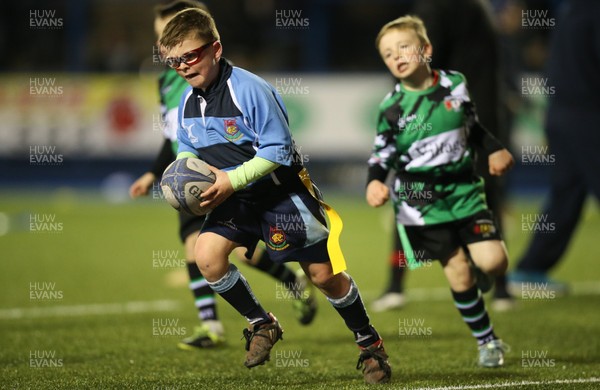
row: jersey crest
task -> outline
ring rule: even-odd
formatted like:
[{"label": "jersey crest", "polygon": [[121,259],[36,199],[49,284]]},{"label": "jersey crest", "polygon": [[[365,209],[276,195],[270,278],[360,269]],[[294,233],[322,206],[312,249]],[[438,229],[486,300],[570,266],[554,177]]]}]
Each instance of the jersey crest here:
[{"label": "jersey crest", "polygon": [[225,138],[229,141],[235,141],[240,139],[243,135],[240,131],[236,123],[236,119],[224,119],[225,134]]},{"label": "jersey crest", "polygon": [[462,101],[462,100],[455,97],[449,96],[451,97],[446,97],[444,100],[444,105],[447,111],[450,111],[459,112],[461,107]]}]

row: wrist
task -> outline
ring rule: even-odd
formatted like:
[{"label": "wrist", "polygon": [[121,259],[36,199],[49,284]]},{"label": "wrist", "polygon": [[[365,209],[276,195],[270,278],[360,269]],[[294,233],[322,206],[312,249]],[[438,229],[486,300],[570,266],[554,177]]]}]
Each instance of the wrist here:
[{"label": "wrist", "polygon": [[236,170],[231,170],[233,171],[227,171],[226,173],[229,180],[230,184],[234,191],[237,191],[245,187],[246,184],[236,180],[237,176],[237,173],[233,172]]}]

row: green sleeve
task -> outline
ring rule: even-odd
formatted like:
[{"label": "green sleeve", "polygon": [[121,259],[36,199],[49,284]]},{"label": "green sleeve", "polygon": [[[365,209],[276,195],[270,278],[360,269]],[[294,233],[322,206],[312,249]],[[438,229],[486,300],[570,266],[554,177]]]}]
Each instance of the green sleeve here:
[{"label": "green sleeve", "polygon": [[181,152],[178,154],[177,155],[176,159],[189,158],[197,158],[199,157],[191,152],[185,151],[186,152]]},{"label": "green sleeve", "polygon": [[227,172],[229,178],[233,188],[236,191],[242,189],[252,182],[272,172],[281,165],[279,164],[260,157],[256,156],[235,169]]}]

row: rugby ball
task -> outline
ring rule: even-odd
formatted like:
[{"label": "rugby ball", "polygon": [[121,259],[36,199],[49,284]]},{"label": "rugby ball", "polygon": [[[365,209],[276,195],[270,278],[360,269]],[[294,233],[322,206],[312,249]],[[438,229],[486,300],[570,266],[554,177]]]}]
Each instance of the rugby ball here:
[{"label": "rugby ball", "polygon": [[196,158],[183,158],[175,161],[168,166],[163,173],[160,185],[165,198],[170,205],[177,210],[200,216],[207,214],[212,209],[200,207],[203,192],[207,190],[215,181],[216,177],[204,161]]}]

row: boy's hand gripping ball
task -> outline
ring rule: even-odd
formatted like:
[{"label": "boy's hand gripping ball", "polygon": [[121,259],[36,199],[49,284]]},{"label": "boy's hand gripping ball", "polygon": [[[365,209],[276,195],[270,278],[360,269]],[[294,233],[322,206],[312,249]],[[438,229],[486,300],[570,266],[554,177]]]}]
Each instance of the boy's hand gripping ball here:
[{"label": "boy's hand gripping ball", "polygon": [[202,199],[202,193],[210,187],[216,180],[215,174],[208,168],[208,164],[202,160],[194,158],[183,158],[175,161],[168,166],[163,173],[160,185],[167,201],[171,206],[177,210],[183,210],[191,214],[202,216],[211,211],[211,209],[200,207]]}]

